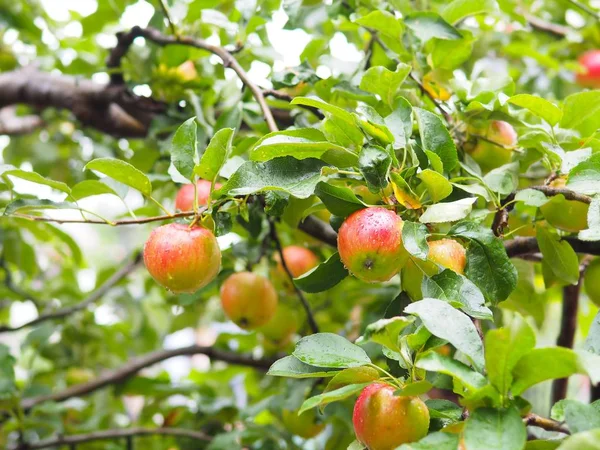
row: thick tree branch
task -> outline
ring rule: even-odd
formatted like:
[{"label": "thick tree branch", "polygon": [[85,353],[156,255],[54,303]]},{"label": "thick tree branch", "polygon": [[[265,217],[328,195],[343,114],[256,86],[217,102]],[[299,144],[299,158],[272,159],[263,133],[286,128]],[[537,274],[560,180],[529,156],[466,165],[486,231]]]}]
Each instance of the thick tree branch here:
[{"label": "thick tree branch", "polygon": [[74,305],[69,306],[53,311],[42,314],[36,318],[17,327],[1,326],[0,333],[7,332],[12,332],[36,325],[45,321],[57,319],[65,317],[82,310],[98,300],[108,292],[113,286],[126,277],[141,263],[142,256],[139,252],[135,257],[115,273],[108,279],[96,290],[84,300]]},{"label": "thick tree branch", "polygon": [[211,441],[211,437],[201,432],[180,428],[131,428],[127,429],[113,429],[73,435],[61,436],[31,443],[26,443],[12,447],[8,450],[32,450],[50,448],[56,448],[69,445],[73,445],[102,440],[111,440],[139,436],[158,436],[156,435],[183,437],[206,442]]},{"label": "thick tree branch", "polygon": [[50,394],[22,399],[21,406],[25,411],[45,401],[61,402],[73,397],[81,397],[103,388],[123,381],[144,368],[151,366],[159,362],[178,356],[189,356],[202,353],[212,359],[236,365],[246,366],[266,370],[274,363],[276,359],[256,359],[252,357],[204,346],[193,345],[187,347],[157,351],[132,359],[118,369],[106,371],[90,382],[74,385],[62,391]]},{"label": "thick tree branch", "polygon": [[294,282],[294,278],[285,260],[283,253],[283,249],[277,233],[276,227],[274,221],[270,220],[269,222],[271,238],[275,244],[282,266],[288,277],[306,313],[309,325],[313,333],[319,333],[319,328],[314,317],[311,307],[303,293],[296,285]]},{"label": "thick tree branch", "polygon": [[523,419],[524,423],[529,426],[535,426],[543,429],[547,431],[551,431],[563,433],[568,435],[571,433],[565,425],[552,419],[542,417],[535,414],[527,414]]},{"label": "thick tree branch", "polygon": [[[536,237],[518,237],[504,242],[505,248],[509,257],[516,257],[521,255],[540,252]],[[583,241],[576,238],[567,237],[562,239],[568,242],[576,253],[595,255],[600,255],[600,241]]]},{"label": "thick tree branch", "polygon": [[136,96],[127,90],[125,86],[115,86],[99,84],[92,81],[64,75],[39,72],[34,68],[29,67],[0,74],[0,108],[13,105],[24,104],[40,109],[53,108],[70,110],[81,123],[114,136],[129,137],[145,137],[154,114],[165,112],[165,105],[154,100]]},{"label": "thick tree branch", "polygon": [[26,115],[20,116],[16,114],[16,107],[12,106],[8,106],[0,109],[0,135],[18,135],[27,134],[44,125],[44,121],[38,115]]},{"label": "thick tree branch", "polygon": [[298,228],[304,232],[317,239],[333,247],[337,247],[337,232],[327,223],[309,214],[299,225]]}]

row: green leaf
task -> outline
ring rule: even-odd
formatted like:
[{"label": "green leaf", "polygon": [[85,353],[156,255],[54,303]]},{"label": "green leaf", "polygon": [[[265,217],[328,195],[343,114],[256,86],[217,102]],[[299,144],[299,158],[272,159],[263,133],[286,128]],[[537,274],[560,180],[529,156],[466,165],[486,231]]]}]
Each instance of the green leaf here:
[{"label": "green leaf", "polygon": [[424,394],[430,391],[434,387],[433,384],[426,380],[421,380],[415,382],[409,383],[403,386],[403,388],[394,392],[394,395],[399,396],[419,396]]},{"label": "green leaf", "polygon": [[463,385],[470,390],[474,391],[479,389],[486,385],[486,380],[484,376],[473,370],[463,363],[448,356],[444,356],[433,351],[429,351],[418,356],[415,365],[418,368],[447,375],[457,379]]},{"label": "green leaf", "polygon": [[349,275],[347,270],[340,259],[339,253],[336,252],[325,261],[306,273],[299,277],[294,279],[295,285],[302,290],[309,293],[316,293],[325,291],[330,289],[336,285]]},{"label": "green leaf", "polygon": [[431,62],[434,69],[454,70],[464,64],[471,56],[475,39],[472,32],[468,30],[463,29],[459,31],[463,38],[454,40],[447,40],[434,38],[432,41],[433,47],[431,51]]},{"label": "green leaf", "polygon": [[293,98],[290,104],[295,105],[301,105],[310,106],[321,110],[326,113],[330,114],[331,116],[341,120],[350,125],[355,126],[355,120],[353,115],[349,112],[337,106],[332,105],[318,98],[314,97],[300,97],[302,96]]},{"label": "green leaf", "polygon": [[394,148],[405,148],[408,140],[412,133],[412,106],[408,100],[403,97],[396,97],[392,112],[384,118],[384,122],[394,137]]},{"label": "green leaf", "polygon": [[485,175],[483,179],[486,185],[493,191],[502,195],[507,195],[515,191],[518,185],[518,180],[519,162],[507,164],[492,170],[487,174]]},{"label": "green leaf", "polygon": [[476,329],[471,320],[463,313],[457,310],[447,303],[438,299],[426,298],[420,301],[412,303],[405,308],[405,312],[409,314],[417,315],[422,321],[427,330],[436,336],[449,342],[457,349],[470,358],[477,370],[483,370],[484,366],[484,362],[483,345]]},{"label": "green leaf", "polygon": [[436,203],[449,196],[452,192],[452,185],[442,174],[430,169],[426,169],[417,174],[417,177],[422,180],[426,187],[433,202]]},{"label": "green leaf", "polygon": [[525,205],[530,206],[539,207],[547,203],[548,200],[544,193],[534,189],[524,189],[515,194],[515,200],[523,202]]},{"label": "green leaf", "polygon": [[173,137],[171,149],[171,162],[182,176],[192,181],[194,174],[194,170],[197,160],[197,131],[196,118],[192,117],[187,120],[178,128]]},{"label": "green leaf", "polygon": [[85,167],[85,169],[99,172],[113,179],[137,190],[146,195],[152,194],[152,186],[148,177],[142,172],[127,162],[118,159],[108,158],[100,158],[90,161]]},{"label": "green leaf", "polygon": [[551,417],[555,420],[566,423],[570,430],[573,434],[600,428],[600,406],[595,402],[592,404],[585,404],[575,400],[567,400],[560,400],[552,406]]},{"label": "green leaf", "polygon": [[346,368],[363,366],[372,363],[363,349],[340,336],[332,333],[318,333],[301,338],[296,345],[293,355],[302,362],[314,366],[330,368]]},{"label": "green leaf", "polygon": [[403,444],[395,450],[456,450],[459,446],[459,436],[458,434],[442,432],[435,432],[426,436],[418,442]]},{"label": "green leaf", "polygon": [[467,251],[467,264],[465,272],[466,276],[480,288],[486,298],[495,304],[500,301],[505,300],[516,287],[517,279],[517,271],[507,255],[502,241],[493,235],[491,230],[471,222],[462,222],[457,224],[449,231],[448,235],[466,239],[470,241]]},{"label": "green leaf", "polygon": [[360,153],[358,162],[359,170],[365,179],[370,190],[377,191],[384,188],[388,185],[388,175],[392,163],[392,159],[389,153],[381,147],[373,146],[364,146]]},{"label": "green leaf", "polygon": [[383,118],[378,114],[376,110],[369,106],[364,104],[358,106],[356,109],[355,116],[358,124],[365,133],[374,138],[380,143],[386,146],[394,142],[394,136],[387,127]]},{"label": "green leaf", "polygon": [[449,23],[453,25],[461,21],[465,18],[474,15],[489,13],[496,11],[497,5],[495,0],[454,0],[447,5],[441,12],[442,17]]},{"label": "green leaf", "polygon": [[491,320],[493,319],[491,310],[485,306],[485,300],[483,295],[477,286],[465,277],[449,269],[445,269],[441,273],[433,275],[432,277],[424,277],[421,288],[423,296],[441,299],[457,304],[463,311],[472,317],[484,320]]},{"label": "green leaf", "polygon": [[600,312],[598,312],[595,317],[588,332],[583,348],[587,351],[596,355],[600,355]]},{"label": "green leaf", "polygon": [[362,383],[358,384],[350,384],[337,389],[314,396],[308,399],[302,404],[298,413],[299,414],[318,406],[323,406],[335,401],[339,401],[356,394],[363,390],[363,389],[371,383]]},{"label": "green leaf", "polygon": [[579,433],[569,437],[563,441],[557,449],[558,450],[600,450],[600,429],[597,429]]},{"label": "green leaf", "polygon": [[567,241],[561,241],[559,236],[551,232],[544,227],[538,226],[536,235],[540,250],[549,267],[556,276],[562,280],[570,284],[576,284],[579,279],[579,261],[577,255],[570,245]]},{"label": "green leaf", "polygon": [[546,122],[552,126],[556,125],[561,120],[563,113],[558,107],[544,98],[528,94],[519,94],[510,98],[508,102],[515,105],[529,110],[530,112],[546,121]]},{"label": "green leaf", "polygon": [[319,158],[328,163],[341,167],[348,167],[356,165],[359,157],[354,153],[341,146],[328,142],[322,132],[313,128],[298,129],[274,132],[266,135],[257,142],[250,152],[250,159],[254,161],[267,161],[277,157],[292,156],[301,160],[309,158]]},{"label": "green leaf", "polygon": [[336,186],[323,182],[319,182],[314,192],[321,200],[332,214],[344,218],[356,211],[365,208],[366,206],[354,193],[350,188]]},{"label": "green leaf", "polygon": [[106,184],[101,181],[95,180],[85,180],[78,183],[72,188],[71,193],[72,198],[77,201],[81,199],[96,195],[107,194],[111,194],[116,196],[120,196],[113,189]]},{"label": "green leaf", "polygon": [[357,367],[345,369],[337,373],[329,382],[324,392],[327,392],[335,390],[347,385],[362,383],[368,383],[379,379],[380,375],[378,370],[372,367],[366,366],[360,366],[362,367]]},{"label": "green leaf", "polygon": [[534,331],[526,321],[519,315],[515,314],[510,322],[507,326],[493,330],[488,331],[485,337],[485,348],[486,368],[488,372],[488,378],[490,382],[498,391],[503,396],[507,396],[513,381],[513,377],[512,372],[519,359],[534,348],[536,339]]},{"label": "green leaf", "polygon": [[588,228],[579,232],[578,236],[579,240],[596,241],[600,240],[600,197],[597,196],[593,197],[588,209],[587,220]]},{"label": "green leaf", "polygon": [[458,162],[457,149],[447,129],[440,118],[436,115],[426,110],[419,108],[412,108],[415,112],[421,138],[423,149],[431,151],[438,155],[442,161],[445,171],[448,172],[452,170]]},{"label": "green leaf", "polygon": [[269,160],[265,163],[247,162],[241,165],[222,188],[215,192],[215,198],[227,194],[231,196],[248,195],[272,190],[285,192],[299,198],[307,198],[314,194],[316,185],[321,179],[321,169],[326,166],[322,161],[315,159],[298,160],[289,156]]},{"label": "green leaf", "polygon": [[402,240],[404,248],[412,255],[422,260],[426,260],[429,250],[429,246],[426,238],[429,236],[429,232],[427,228],[424,224],[407,221],[404,221],[402,231]]},{"label": "green leaf", "polygon": [[577,192],[585,194],[592,195],[600,193],[600,154],[596,152],[589,160],[579,163],[570,171],[566,185],[566,187]]},{"label": "green leaf", "polygon": [[582,137],[587,137],[593,135],[600,126],[600,90],[579,92],[568,96],[564,101],[563,108],[563,116],[560,125],[563,128],[572,129],[580,132]]},{"label": "green leaf", "polygon": [[50,200],[38,199],[17,199],[7,205],[4,211],[4,215],[10,215],[17,211],[25,212],[33,210],[54,209],[70,209],[79,210],[78,206],[73,203],[67,202],[54,202]]},{"label": "green leaf", "polygon": [[391,107],[399,90],[411,70],[411,66],[403,63],[399,63],[395,71],[393,72],[382,66],[375,66],[368,69],[364,74],[360,83],[360,88],[368,92],[378,95],[384,103]]},{"label": "green leaf", "polygon": [[471,212],[473,204],[476,200],[475,196],[471,198],[465,198],[453,202],[443,203],[438,203],[428,206],[426,212],[419,217],[419,222],[424,223],[443,223],[461,220],[467,217]]},{"label": "green leaf", "polygon": [[16,362],[15,358],[10,353],[9,347],[3,344],[0,344],[0,400],[7,400],[18,394],[15,377],[14,366]]},{"label": "green leaf", "polygon": [[404,21],[407,26],[411,29],[420,40],[424,43],[434,38],[449,40],[459,39],[463,36],[456,29],[436,13],[430,12],[422,12],[412,14],[406,17]]},{"label": "green leaf", "polygon": [[525,445],[527,438],[527,433],[525,425],[522,420],[517,409],[513,407],[503,410],[488,408],[479,408],[474,411],[467,420],[463,431],[464,443],[466,448],[474,450],[522,450]]},{"label": "green leaf", "polygon": [[511,390],[514,396],[519,395],[532,386],[546,380],[561,378],[566,378],[576,373],[587,374],[592,378],[592,382],[600,378],[600,373],[598,370],[600,361],[600,357],[584,351],[576,352],[570,349],[561,347],[553,347],[549,348],[540,348],[531,350],[520,359],[513,370],[514,381]]},{"label": "green leaf", "polygon": [[386,11],[379,10],[375,10],[364,16],[354,20],[354,22],[367,28],[373,29],[393,39],[400,40],[403,30],[401,22],[393,16],[394,15]]},{"label": "green leaf", "polygon": [[266,375],[287,377],[294,378],[312,378],[331,377],[338,373],[338,370],[333,370],[329,368],[317,367],[303,363],[298,359],[293,356],[287,356],[275,362],[269,369]]},{"label": "green leaf", "polygon": [[458,422],[462,418],[463,409],[456,404],[451,401],[443,399],[429,399],[425,401],[428,408],[432,419],[445,419],[449,420],[453,422]]},{"label": "green leaf", "polygon": [[356,342],[361,343],[367,341],[375,342],[396,352],[400,351],[398,344],[399,335],[406,327],[414,322],[414,317],[397,316],[386,319],[381,319],[367,326],[362,337]]},{"label": "green leaf", "polygon": [[18,169],[14,169],[3,172],[2,176],[6,176],[9,175],[38,184],[45,185],[65,193],[70,194],[72,190],[65,183],[48,179],[35,172],[30,172]]},{"label": "green leaf", "polygon": [[235,130],[231,128],[222,128],[212,137],[205,151],[202,156],[199,164],[194,167],[194,172],[202,178],[211,181],[215,180],[224,164],[228,158],[231,152],[233,139]]},{"label": "green leaf", "polygon": [[363,132],[356,126],[353,115],[352,118],[353,122],[349,123],[337,117],[327,117],[322,123],[322,130],[327,140],[341,146],[354,150],[361,148],[365,139]]}]

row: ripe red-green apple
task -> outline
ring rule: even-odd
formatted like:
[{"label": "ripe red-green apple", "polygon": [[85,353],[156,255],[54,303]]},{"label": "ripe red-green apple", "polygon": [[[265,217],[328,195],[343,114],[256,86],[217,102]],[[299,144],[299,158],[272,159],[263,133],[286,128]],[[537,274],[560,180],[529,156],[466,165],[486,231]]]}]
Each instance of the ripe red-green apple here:
[{"label": "ripe red-green apple", "polygon": [[314,437],[320,433],[325,427],[325,423],[319,423],[318,420],[315,409],[308,410],[299,415],[297,411],[284,409],[282,413],[282,417],[284,425],[289,432],[305,439],[309,439]]},{"label": "ripe red-green apple", "polygon": [[464,247],[456,241],[451,239],[442,239],[429,242],[429,247],[428,260],[460,274],[464,274],[464,270],[466,265],[466,251]]},{"label": "ripe red-green apple", "polygon": [[291,307],[284,303],[279,302],[274,315],[268,323],[259,329],[265,339],[266,343],[274,347],[282,348],[289,343],[299,327],[298,320],[298,312]]},{"label": "ripe red-green apple", "polygon": [[[319,264],[319,260],[315,254],[310,250],[304,247],[293,245],[285,247],[282,251],[285,262],[293,277],[296,278],[311,270]],[[281,263],[278,259],[278,270],[282,276],[287,276]]]},{"label": "ripe red-green apple", "polygon": [[192,293],[205,286],[213,280],[220,270],[221,254],[216,238],[211,231],[200,227],[192,227],[182,224],[172,223],[157,228],[152,232],[144,247],[144,260],[147,270],[157,282],[174,293]]},{"label": "ripe red-green apple", "polygon": [[251,272],[240,272],[232,275],[223,283],[220,292],[222,306],[226,315],[241,328],[249,330],[258,328],[268,323],[272,318],[276,311],[278,303],[278,296],[272,284],[267,278]]},{"label": "ripe red-green apple", "polygon": [[395,212],[379,207],[371,207],[355,211],[344,221],[339,230],[338,239],[338,248],[341,260],[347,269],[356,277],[364,281],[370,282],[387,281],[397,274],[408,259],[408,252],[404,249],[402,241],[402,233],[403,221]]},{"label": "ripe red-green apple", "polygon": [[576,74],[577,83],[583,86],[596,88],[600,87],[600,50],[591,50],[581,55],[578,60],[582,70]]},{"label": "ripe red-green apple", "polygon": [[600,258],[596,258],[587,268],[584,274],[584,288],[588,296],[592,302],[598,306],[600,306]]},{"label": "ripe red-green apple", "polygon": [[516,146],[518,136],[512,125],[504,121],[492,120],[487,128],[472,128],[471,133],[485,139],[479,139],[473,149],[466,148],[471,156],[481,167],[485,172],[501,166],[510,162],[512,155],[512,149]]},{"label": "ripe red-green apple", "polygon": [[[185,184],[178,192],[175,201],[175,209],[182,211],[193,211],[194,191],[194,184]],[[211,182],[206,180],[198,180],[196,184],[198,204],[199,207],[208,205],[211,189]],[[222,186],[219,182],[215,184],[215,190]]]},{"label": "ripe red-green apple", "polygon": [[353,413],[353,424],[357,439],[371,450],[392,450],[403,444],[417,441],[427,435],[430,419],[428,409],[424,402],[417,397],[393,395],[397,388],[383,383],[373,383],[365,388],[356,401]]}]

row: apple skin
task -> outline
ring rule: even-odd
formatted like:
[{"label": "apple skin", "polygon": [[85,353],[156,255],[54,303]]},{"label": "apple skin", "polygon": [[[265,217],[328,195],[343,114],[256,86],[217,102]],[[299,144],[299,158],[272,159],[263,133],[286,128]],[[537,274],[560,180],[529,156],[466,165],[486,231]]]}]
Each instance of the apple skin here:
[{"label": "apple skin", "polygon": [[221,255],[217,240],[213,233],[205,228],[197,227],[189,228],[186,224],[171,223],[154,229],[144,246],[144,262],[148,271],[157,282],[174,293],[193,293],[210,283],[217,275],[220,269]]},{"label": "apple skin", "polygon": [[268,323],[259,329],[266,341],[274,347],[281,348],[285,347],[291,340],[293,336],[299,328],[298,317],[298,312],[294,309],[286,304],[279,302],[274,315]]},{"label": "apple skin", "polygon": [[504,121],[492,120],[487,129],[483,129],[475,128],[470,131],[474,134],[485,137],[488,140],[479,139],[477,143],[473,149],[469,151],[471,156],[481,167],[485,172],[501,166],[510,162],[512,155],[512,147],[516,146],[518,137],[514,128],[507,122]]},{"label": "apple skin", "polygon": [[587,214],[588,214],[589,205],[584,203],[573,200],[567,200],[563,197],[558,196],[554,196],[546,203],[539,208],[547,222],[551,225],[562,230],[572,232],[577,232],[588,228]]},{"label": "apple skin", "polygon": [[403,396],[394,396],[396,388],[383,383],[373,383],[365,388],[359,396],[355,404],[353,414],[353,424],[357,439],[371,450],[392,450],[403,444],[417,441],[427,435],[430,419],[428,409],[424,402],[417,397]]},{"label": "apple skin", "polygon": [[312,409],[304,412],[300,415],[296,411],[284,409],[282,413],[282,417],[284,425],[289,432],[305,439],[309,439],[315,437],[325,428],[325,423],[316,423],[316,410]]},{"label": "apple skin", "polygon": [[[315,267],[319,264],[319,260],[315,254],[310,250],[304,247],[293,245],[283,248],[282,253],[287,266],[294,278],[301,276]],[[282,264],[278,260],[278,270],[283,276],[287,276]]]},{"label": "apple skin", "polygon": [[443,239],[429,242],[429,247],[428,260],[460,274],[464,274],[464,270],[466,265],[466,251],[464,247],[456,241],[451,239]]},{"label": "apple skin", "polygon": [[355,211],[344,221],[339,230],[338,239],[338,248],[341,260],[347,269],[356,277],[367,282],[378,282],[387,281],[397,274],[407,261],[409,256],[402,243],[402,233],[403,221],[395,212],[379,207],[371,207]]},{"label": "apple skin", "polygon": [[241,328],[248,330],[252,330],[267,324],[274,317],[278,303],[278,295],[270,281],[266,278],[251,272],[240,272],[232,275],[223,283],[220,292],[222,306],[226,315]]},{"label": "apple skin", "polygon": [[596,306],[600,306],[600,258],[594,259],[587,268],[584,274],[584,279],[583,283],[585,291],[590,299]]},{"label": "apple skin", "polygon": [[[175,201],[175,208],[180,211],[184,212],[193,210],[194,190],[194,184],[187,184],[182,186],[178,192]],[[206,180],[198,180],[196,184],[197,188],[198,206],[207,206],[210,195],[211,189],[211,182]],[[222,186],[219,182],[215,184],[215,190]]]},{"label": "apple skin", "polygon": [[578,61],[582,69],[582,71],[576,74],[576,80],[578,84],[582,86],[596,88],[600,87],[600,50],[591,50],[581,55],[578,59]]}]

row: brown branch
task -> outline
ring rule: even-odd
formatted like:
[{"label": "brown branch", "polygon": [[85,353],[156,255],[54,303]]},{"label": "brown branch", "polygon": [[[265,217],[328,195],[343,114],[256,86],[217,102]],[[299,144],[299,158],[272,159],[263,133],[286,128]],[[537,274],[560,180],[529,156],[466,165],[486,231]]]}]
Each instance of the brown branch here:
[{"label": "brown branch", "polygon": [[558,37],[562,38],[568,35],[570,31],[568,27],[553,23],[544,21],[542,19],[527,13],[525,13],[524,16],[526,20],[532,28],[549,34]]},{"label": "brown branch", "polygon": [[31,450],[49,448],[56,448],[69,445],[73,445],[102,440],[127,438],[137,436],[158,436],[156,435],[169,436],[184,437],[205,442],[211,441],[211,437],[201,432],[180,428],[141,428],[118,429],[111,429],[73,435],[61,436],[31,443],[25,443],[9,448],[9,450]]},{"label": "brown branch", "polygon": [[158,0],[160,6],[162,11],[165,16],[173,34],[173,35],[178,36],[178,32],[173,21],[171,17],[167,6],[164,1],[165,0]]},{"label": "brown branch", "polygon": [[592,199],[592,198],[586,195],[580,194],[566,188],[556,188],[548,186],[533,186],[528,188],[531,189],[537,190],[549,196],[563,195],[566,200],[571,200],[578,201],[583,203],[590,204]]},{"label": "brown branch", "polygon": [[598,21],[600,21],[600,13],[594,10],[590,7],[576,0],[567,0],[569,3],[585,12],[594,18]]},{"label": "brown branch", "polygon": [[337,247],[337,232],[327,223],[309,214],[299,225],[298,228],[304,232],[317,239],[333,247]]},{"label": "brown branch", "polygon": [[551,431],[563,433],[569,435],[571,434],[567,427],[563,425],[563,424],[552,419],[542,417],[532,413],[526,415],[523,419],[524,423],[529,426],[533,426],[541,428],[547,431]]},{"label": "brown branch", "polygon": [[270,220],[269,222],[271,238],[275,244],[282,266],[288,277],[306,313],[309,325],[313,333],[318,333],[319,329],[308,301],[301,290],[296,285],[294,282],[294,278],[285,260],[281,243],[279,239],[274,221]]},{"label": "brown branch", "polygon": [[21,401],[21,407],[26,410],[47,401],[61,402],[70,398],[84,396],[110,385],[120,383],[141,370],[162,361],[178,356],[189,356],[202,353],[212,359],[236,365],[252,367],[257,369],[266,370],[278,359],[258,359],[248,356],[204,346],[193,345],[176,349],[160,350],[132,359],[119,368],[103,372],[96,378],[88,382],[74,385],[64,390],[55,393],[26,398]]},{"label": "brown branch", "polygon": [[13,105],[24,104],[40,109],[53,108],[69,110],[82,123],[114,136],[127,137],[144,137],[154,116],[166,110],[165,105],[150,99],[136,96],[127,90],[125,86],[106,85],[65,75],[39,72],[33,66],[17,70],[0,74],[0,108]]},{"label": "brown branch", "polygon": [[20,330],[24,328],[30,327],[46,321],[62,318],[84,309],[104,296],[112,287],[130,274],[141,263],[141,253],[138,253],[135,257],[115,273],[108,279],[96,290],[84,300],[74,305],[68,306],[57,310],[42,314],[36,318],[17,327],[1,326],[0,333],[7,332],[12,332]]},{"label": "brown branch", "polygon": [[[504,244],[506,250],[509,257],[515,257],[526,254],[540,252],[536,237],[518,237],[513,239],[505,241]],[[600,255],[600,241],[583,241],[576,238],[567,237],[562,239],[568,242],[576,253],[594,255]]]},{"label": "brown branch", "polygon": [[20,135],[27,134],[44,125],[42,118],[36,115],[23,115],[21,116],[16,114],[16,107],[12,106],[8,106],[0,109],[0,135]]},{"label": "brown branch", "polygon": [[236,59],[229,51],[222,47],[211,44],[201,39],[188,36],[166,36],[156,29],[150,28],[143,28],[135,26],[127,33],[122,34],[120,38],[121,42],[108,58],[113,67],[117,67],[121,57],[125,54],[128,47],[127,43],[131,44],[136,37],[143,37],[151,41],[160,46],[179,45],[188,46],[201,49],[206,50],[218,56],[222,61],[223,66],[234,70],[242,82],[252,93],[260,107],[270,132],[279,131],[272,113],[266,101],[262,91],[256,84],[251,81],[246,72]]},{"label": "brown branch", "polygon": [[[592,258],[588,256],[581,261],[580,268],[580,273],[578,282],[574,285],[568,285],[563,288],[563,297],[561,323],[560,329],[556,344],[561,347],[569,348],[573,348],[577,326],[577,320],[578,308],[581,285],[585,271]],[[566,398],[568,385],[568,378],[562,378],[553,380],[551,403],[552,405],[562,399]]]}]

